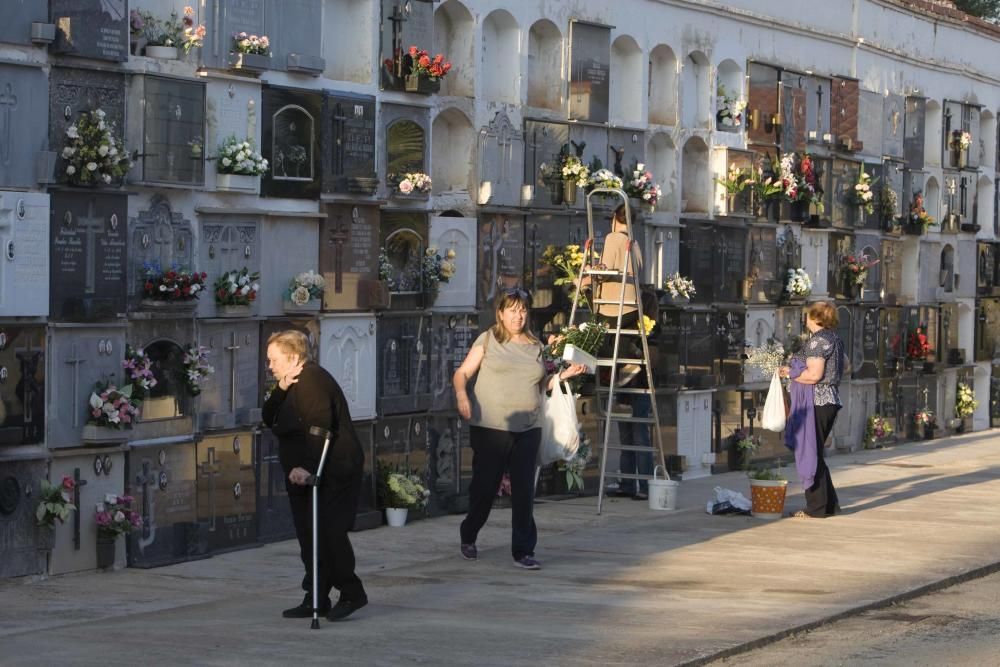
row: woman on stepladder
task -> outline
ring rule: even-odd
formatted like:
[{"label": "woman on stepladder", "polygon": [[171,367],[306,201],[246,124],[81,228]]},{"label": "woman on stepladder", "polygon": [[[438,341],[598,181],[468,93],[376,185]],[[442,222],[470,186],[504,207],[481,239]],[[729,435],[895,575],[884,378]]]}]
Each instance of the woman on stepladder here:
[{"label": "woman on stepladder", "polygon": [[558,378],[567,379],[585,372],[586,366],[575,364],[547,378],[542,359],[542,345],[529,329],[530,294],[515,287],[499,295],[495,304],[496,324],[478,337],[453,377],[453,382],[459,415],[470,423],[470,436],[473,456],[468,513],[460,527],[460,552],[467,561],[478,559],[477,535],[487,520],[504,473],[509,470],[512,505],[512,553],[515,567],[534,570],[540,569],[540,564],[534,557],[537,535],[533,512],[536,460],[541,438],[541,392],[555,387]]},{"label": "woman on stepladder", "polygon": [[796,467],[805,490],[806,510],[793,512],[792,516],[822,518],[841,513],[839,502],[824,455],[825,444],[842,405],[838,390],[847,362],[843,340],[835,331],[838,321],[837,309],[828,302],[812,303],[807,312],[806,324],[811,335],[800,352],[793,356],[790,366],[782,367],[779,371],[780,376],[791,378],[792,405],[786,430],[786,441],[795,453]]}]

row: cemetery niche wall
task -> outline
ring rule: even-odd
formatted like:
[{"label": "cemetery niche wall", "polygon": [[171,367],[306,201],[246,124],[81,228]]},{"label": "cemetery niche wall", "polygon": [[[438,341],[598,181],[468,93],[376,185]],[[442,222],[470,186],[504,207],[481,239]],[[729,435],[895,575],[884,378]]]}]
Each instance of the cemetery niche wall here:
[{"label": "cemetery niche wall", "polygon": [[46,338],[44,325],[35,325],[16,323],[0,323],[0,413],[0,446],[41,444],[44,440],[46,408],[45,399],[46,373]]},{"label": "cemetery niche wall", "polygon": [[18,317],[47,316],[49,312],[49,255],[50,207],[49,196],[44,194],[0,191],[0,251],[4,254],[0,269],[0,317],[14,316]]},{"label": "cemetery niche wall", "polygon": [[342,195],[371,196],[376,193],[378,184],[376,169],[376,108],[375,97],[328,91],[323,97],[323,171],[322,192]]},{"label": "cemetery niche wall", "polygon": [[149,75],[136,75],[131,78],[129,89],[130,120],[128,124],[128,146],[138,151],[138,158],[129,173],[129,181],[147,184],[198,185],[204,184],[206,117],[206,83]]},{"label": "cemetery niche wall", "polygon": [[250,320],[201,320],[198,324],[198,343],[208,349],[208,362],[216,371],[203,382],[197,405],[198,426],[199,430],[219,430],[259,424],[261,417],[258,384],[259,375],[258,370],[260,347],[260,329],[257,322]]},{"label": "cemetery niche wall", "polygon": [[46,479],[47,467],[46,461],[41,458],[18,458],[12,459],[0,458],[0,578],[17,577],[42,574],[46,572],[48,556],[46,552],[52,548],[54,536],[37,528],[35,515],[36,499],[41,492],[40,481]]},{"label": "cemetery niche wall", "polygon": [[128,59],[129,47],[128,3],[124,0],[50,0],[50,17],[56,28],[56,38],[51,47],[53,53],[122,63]]},{"label": "cemetery niche wall", "polygon": [[256,482],[253,453],[258,432],[244,430],[207,437],[197,443],[197,515],[199,523],[207,525],[207,542],[209,551],[218,552],[252,545],[256,540],[257,519],[256,496]]},{"label": "cemetery niche wall", "polygon": [[326,217],[320,222],[319,239],[319,271],[325,279],[322,308],[326,311],[361,310],[388,306],[388,292],[379,275],[379,210],[376,206],[346,203],[329,203],[325,205]]},{"label": "cemetery niche wall", "polygon": [[[47,137],[48,129],[45,115],[38,112],[47,106],[49,94],[49,82],[42,67],[2,63],[0,67],[0,187],[29,188],[52,179],[53,155],[45,153],[48,143]],[[5,7],[5,13],[14,9]],[[9,17],[5,16],[4,25]]]},{"label": "cemetery niche wall", "polygon": [[262,181],[261,188],[263,196],[314,199],[318,199],[321,190],[322,172],[320,125],[323,117],[323,96],[319,92],[265,85],[262,91],[262,155],[268,160],[269,168]]}]

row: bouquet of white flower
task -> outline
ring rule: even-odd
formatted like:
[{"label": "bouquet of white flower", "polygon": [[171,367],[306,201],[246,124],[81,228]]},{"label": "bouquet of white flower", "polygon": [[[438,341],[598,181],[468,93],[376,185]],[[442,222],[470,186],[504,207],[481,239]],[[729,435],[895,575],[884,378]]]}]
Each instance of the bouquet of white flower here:
[{"label": "bouquet of white flower", "polygon": [[678,273],[675,273],[664,282],[664,289],[668,291],[673,298],[688,298],[696,292],[695,286],[692,280],[682,276]]},{"label": "bouquet of white flower", "polygon": [[586,188],[588,192],[598,188],[622,189],[623,185],[623,180],[605,167],[592,172],[587,180]]},{"label": "bouquet of white flower", "polygon": [[255,148],[252,142],[248,140],[239,140],[234,136],[230,136],[219,148],[217,159],[217,172],[221,174],[230,174],[256,176],[266,174],[268,167],[268,162]]},{"label": "bouquet of white flower", "polygon": [[802,268],[788,269],[785,290],[790,296],[807,296],[811,294],[812,284],[809,274]]},{"label": "bouquet of white flower", "polygon": [[289,300],[296,305],[301,306],[306,304],[312,299],[321,300],[325,286],[325,280],[323,276],[311,270],[301,273],[291,280],[285,294],[285,298]]},{"label": "bouquet of white flower", "polygon": [[66,129],[66,143],[60,154],[66,165],[64,171],[65,179],[73,184],[88,185],[92,184],[111,185],[112,181],[125,175],[132,165],[127,151],[115,134],[115,123],[106,117],[106,113],[101,109],[82,113],[80,118]]}]

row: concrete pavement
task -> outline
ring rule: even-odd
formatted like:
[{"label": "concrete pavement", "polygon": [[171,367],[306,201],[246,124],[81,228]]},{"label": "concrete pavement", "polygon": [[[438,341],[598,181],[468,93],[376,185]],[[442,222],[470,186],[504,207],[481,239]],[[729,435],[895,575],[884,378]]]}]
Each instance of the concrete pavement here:
[{"label": "concrete pavement", "polygon": [[[401,529],[382,528],[352,535],[371,604],[346,621],[310,631],[308,621],[281,619],[280,610],[299,601],[301,568],[293,541],[152,570],[129,570],[0,583],[0,665],[70,664],[75,665],[151,664],[246,665],[306,663],[362,665],[430,664],[435,665],[663,665],[699,662],[928,587],[1000,568],[1000,433],[994,431],[829,458],[845,514],[828,520],[790,519],[768,522],[746,517],[709,517],[704,508],[716,484],[750,493],[740,472],[681,482],[678,512],[650,512],[642,502],[612,499],[598,518],[595,498],[538,503],[540,572],[513,569],[509,552],[509,510],[496,510],[480,539],[480,561],[467,563],[458,556],[458,516],[419,521]],[[793,480],[786,509],[802,507],[801,491]]]}]

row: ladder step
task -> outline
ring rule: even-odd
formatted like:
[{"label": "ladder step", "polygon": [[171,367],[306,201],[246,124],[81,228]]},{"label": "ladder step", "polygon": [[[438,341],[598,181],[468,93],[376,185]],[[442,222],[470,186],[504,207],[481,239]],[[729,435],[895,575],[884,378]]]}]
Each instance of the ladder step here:
[{"label": "ladder step", "polygon": [[[621,387],[613,389],[615,394],[654,394],[654,389],[645,388]],[[610,393],[611,389],[612,388],[600,386],[595,388],[595,390],[600,393]]]},{"label": "ladder step", "polygon": [[657,450],[651,446],[623,445],[608,444],[607,447],[613,450],[624,451],[643,452],[656,453]]},{"label": "ladder step", "polygon": [[610,418],[611,421],[620,422],[635,423],[656,424],[656,419],[653,417],[634,417],[620,413],[613,413],[609,416],[604,414],[600,414],[595,417],[599,421],[603,421]]},{"label": "ladder step", "polygon": [[648,474],[626,473],[605,471],[605,477],[608,478],[638,480],[651,480],[655,478],[652,474]]},{"label": "ladder step", "polygon": [[619,276],[623,275],[623,271],[604,269],[588,269],[583,271],[584,275],[601,276]]},{"label": "ladder step", "polygon": [[623,335],[639,335],[640,333],[638,329],[625,329],[609,328],[606,333],[610,334],[619,333]]},{"label": "ladder step", "polygon": [[[594,299],[593,302],[596,305],[617,305],[620,303],[616,300],[608,299]],[[621,305],[626,306],[637,307],[638,305],[636,302],[626,301]]]},{"label": "ladder step", "polygon": [[646,364],[646,360],[642,358],[619,358],[615,360],[611,358],[599,358],[597,361],[597,365],[601,367],[610,367],[619,364],[631,364],[644,365]]}]

